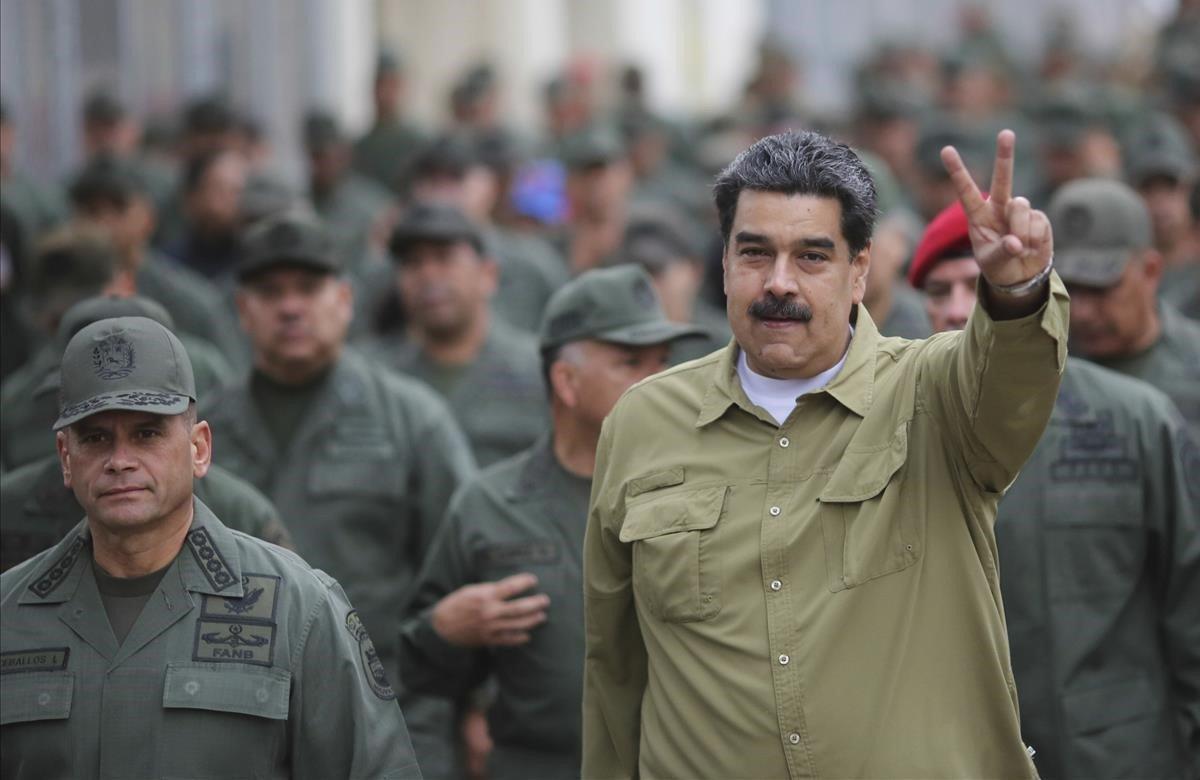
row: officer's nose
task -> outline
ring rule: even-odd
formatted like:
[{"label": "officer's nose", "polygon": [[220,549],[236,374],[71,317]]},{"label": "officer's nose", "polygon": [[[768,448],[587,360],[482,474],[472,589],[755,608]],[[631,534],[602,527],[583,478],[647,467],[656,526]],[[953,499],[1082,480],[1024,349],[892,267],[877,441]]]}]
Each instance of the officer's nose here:
[{"label": "officer's nose", "polygon": [[976,302],[975,288],[964,284],[955,284],[952,288],[949,302],[947,318],[952,328],[957,329],[964,329]]},{"label": "officer's nose", "polygon": [[106,463],[106,469],[110,472],[117,472],[136,469],[137,461],[130,442],[126,437],[118,435],[114,439]]},{"label": "officer's nose", "polygon": [[789,257],[785,254],[779,254],[770,268],[768,276],[764,284],[764,290],[779,299],[798,294],[799,288],[795,276],[795,269]]}]

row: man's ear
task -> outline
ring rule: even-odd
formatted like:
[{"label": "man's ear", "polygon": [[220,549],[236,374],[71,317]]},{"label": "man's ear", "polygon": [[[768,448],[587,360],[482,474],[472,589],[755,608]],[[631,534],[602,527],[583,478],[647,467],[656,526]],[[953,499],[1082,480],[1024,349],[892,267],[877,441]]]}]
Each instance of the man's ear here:
[{"label": "man's ear", "polygon": [[1147,249],[1143,251],[1141,258],[1144,276],[1147,282],[1156,292],[1161,281],[1164,267],[1163,259],[1161,253],[1154,249]]},{"label": "man's ear", "polygon": [[212,446],[211,428],[207,422],[202,420],[192,424],[190,434],[193,470],[193,477],[197,479],[202,478],[206,475],[211,464]]},{"label": "man's ear", "polygon": [[497,261],[491,257],[486,256],[481,259],[480,271],[488,300],[493,298],[498,288],[499,282],[499,265]]},{"label": "man's ear", "polygon": [[70,490],[72,487],[72,482],[70,460],[67,443],[68,431],[65,429],[56,432],[56,447],[60,462],[62,473],[64,486]]},{"label": "man's ear", "polygon": [[550,383],[554,395],[567,408],[575,408],[578,403],[578,396],[575,386],[575,368],[568,361],[558,360],[553,363],[549,372]]},{"label": "man's ear", "polygon": [[867,281],[871,260],[872,243],[868,241],[866,245],[857,253],[851,261],[852,299],[853,303],[857,304],[861,303],[865,295],[867,287]]}]

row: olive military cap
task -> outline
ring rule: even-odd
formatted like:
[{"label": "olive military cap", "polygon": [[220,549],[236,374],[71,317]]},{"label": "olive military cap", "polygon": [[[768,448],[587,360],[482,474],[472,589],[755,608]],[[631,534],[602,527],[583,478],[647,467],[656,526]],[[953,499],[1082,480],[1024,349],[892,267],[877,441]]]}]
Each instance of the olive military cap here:
[{"label": "olive military cap", "polygon": [[1125,147],[1127,181],[1136,186],[1140,186],[1152,177],[1161,176],[1177,181],[1189,181],[1198,169],[1196,157],[1185,131],[1173,118],[1165,115],[1158,115],[1147,121],[1133,133]]},{"label": "olive military cap", "polygon": [[416,203],[404,216],[393,232],[389,244],[389,249],[394,259],[403,260],[405,253],[415,244],[420,242],[449,243],[460,241],[470,243],[480,255],[485,253],[485,245],[481,231],[462,211],[452,206],[432,203]]},{"label": "olive military cap", "polygon": [[52,428],[57,431],[96,413],[113,410],[143,411],[161,415],[182,414],[197,397],[191,363],[185,349],[177,337],[161,324],[145,317],[117,317],[98,321],[84,327],[69,340],[63,355],[61,366],[59,417]]},{"label": "olive military cap", "polygon": [[617,129],[611,125],[598,123],[579,130],[565,137],[561,143],[560,153],[562,161],[569,169],[580,169],[603,165],[622,159],[626,154],[625,145]]},{"label": "olive military cap", "polygon": [[334,274],[342,272],[342,264],[333,239],[327,230],[315,219],[295,213],[283,213],[266,218],[249,229],[243,239],[243,258],[238,270],[239,281],[245,281],[250,277],[263,271],[282,266],[297,266]]},{"label": "olive military cap", "polygon": [[589,271],[572,280],[555,292],[546,305],[539,332],[540,347],[544,350],[581,340],[594,340],[627,346],[643,346],[668,342],[684,337],[705,335],[702,328],[674,323],[666,318],[648,275],[642,268],[631,265],[619,266]]},{"label": "olive military cap", "polygon": [[1149,214],[1141,198],[1127,185],[1111,179],[1092,178],[1071,181],[1056,191],[1049,204],[1047,211],[1054,235],[1055,251],[1054,265],[1064,282],[1096,287],[1109,287],[1117,282],[1134,251],[1152,246],[1152,228]]}]

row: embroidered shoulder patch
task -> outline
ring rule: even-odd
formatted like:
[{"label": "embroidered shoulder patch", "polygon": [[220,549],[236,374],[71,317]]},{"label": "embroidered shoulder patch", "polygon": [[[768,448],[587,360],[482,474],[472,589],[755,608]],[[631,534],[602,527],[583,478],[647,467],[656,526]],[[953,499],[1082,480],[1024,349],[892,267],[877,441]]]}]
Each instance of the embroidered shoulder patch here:
[{"label": "embroidered shoulder patch", "polygon": [[29,590],[41,598],[45,598],[58,587],[76,563],[80,551],[84,545],[83,537],[77,537],[64,554],[42,576],[29,586]]},{"label": "embroidered shoulder patch", "polygon": [[203,618],[252,622],[274,623],[278,599],[280,580],[279,576],[245,573],[242,577],[243,596],[239,598],[207,595],[202,595],[201,613]]},{"label": "embroidered shoulder patch", "polygon": [[65,647],[6,652],[0,655],[0,674],[5,674],[23,672],[35,672],[54,671],[66,669],[69,656],[69,648]]},{"label": "embroidered shoulder patch", "polygon": [[347,628],[358,644],[361,663],[367,684],[377,697],[384,700],[394,699],[396,695],[387,678],[386,673],[366,629],[359,616],[357,610],[352,610],[347,614],[345,623]]},{"label": "embroidered shoulder patch", "polygon": [[219,592],[233,584],[235,580],[223,556],[213,543],[211,537],[205,528],[196,528],[187,534],[187,543],[202,571],[212,587]]},{"label": "embroidered shoulder patch", "polygon": [[272,666],[276,626],[272,624],[261,624],[227,620],[221,621],[201,618],[197,621],[193,660],[215,662],[235,662],[266,666]]}]

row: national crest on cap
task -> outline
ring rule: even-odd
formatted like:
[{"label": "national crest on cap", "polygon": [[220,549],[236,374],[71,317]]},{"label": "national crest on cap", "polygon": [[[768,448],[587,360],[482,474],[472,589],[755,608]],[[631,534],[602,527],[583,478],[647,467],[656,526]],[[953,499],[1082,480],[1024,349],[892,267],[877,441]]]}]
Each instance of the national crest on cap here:
[{"label": "national crest on cap", "polygon": [[92,361],[97,377],[104,380],[115,380],[127,377],[136,369],[136,353],[132,344],[120,333],[116,333],[107,336],[97,342],[92,351]]}]

